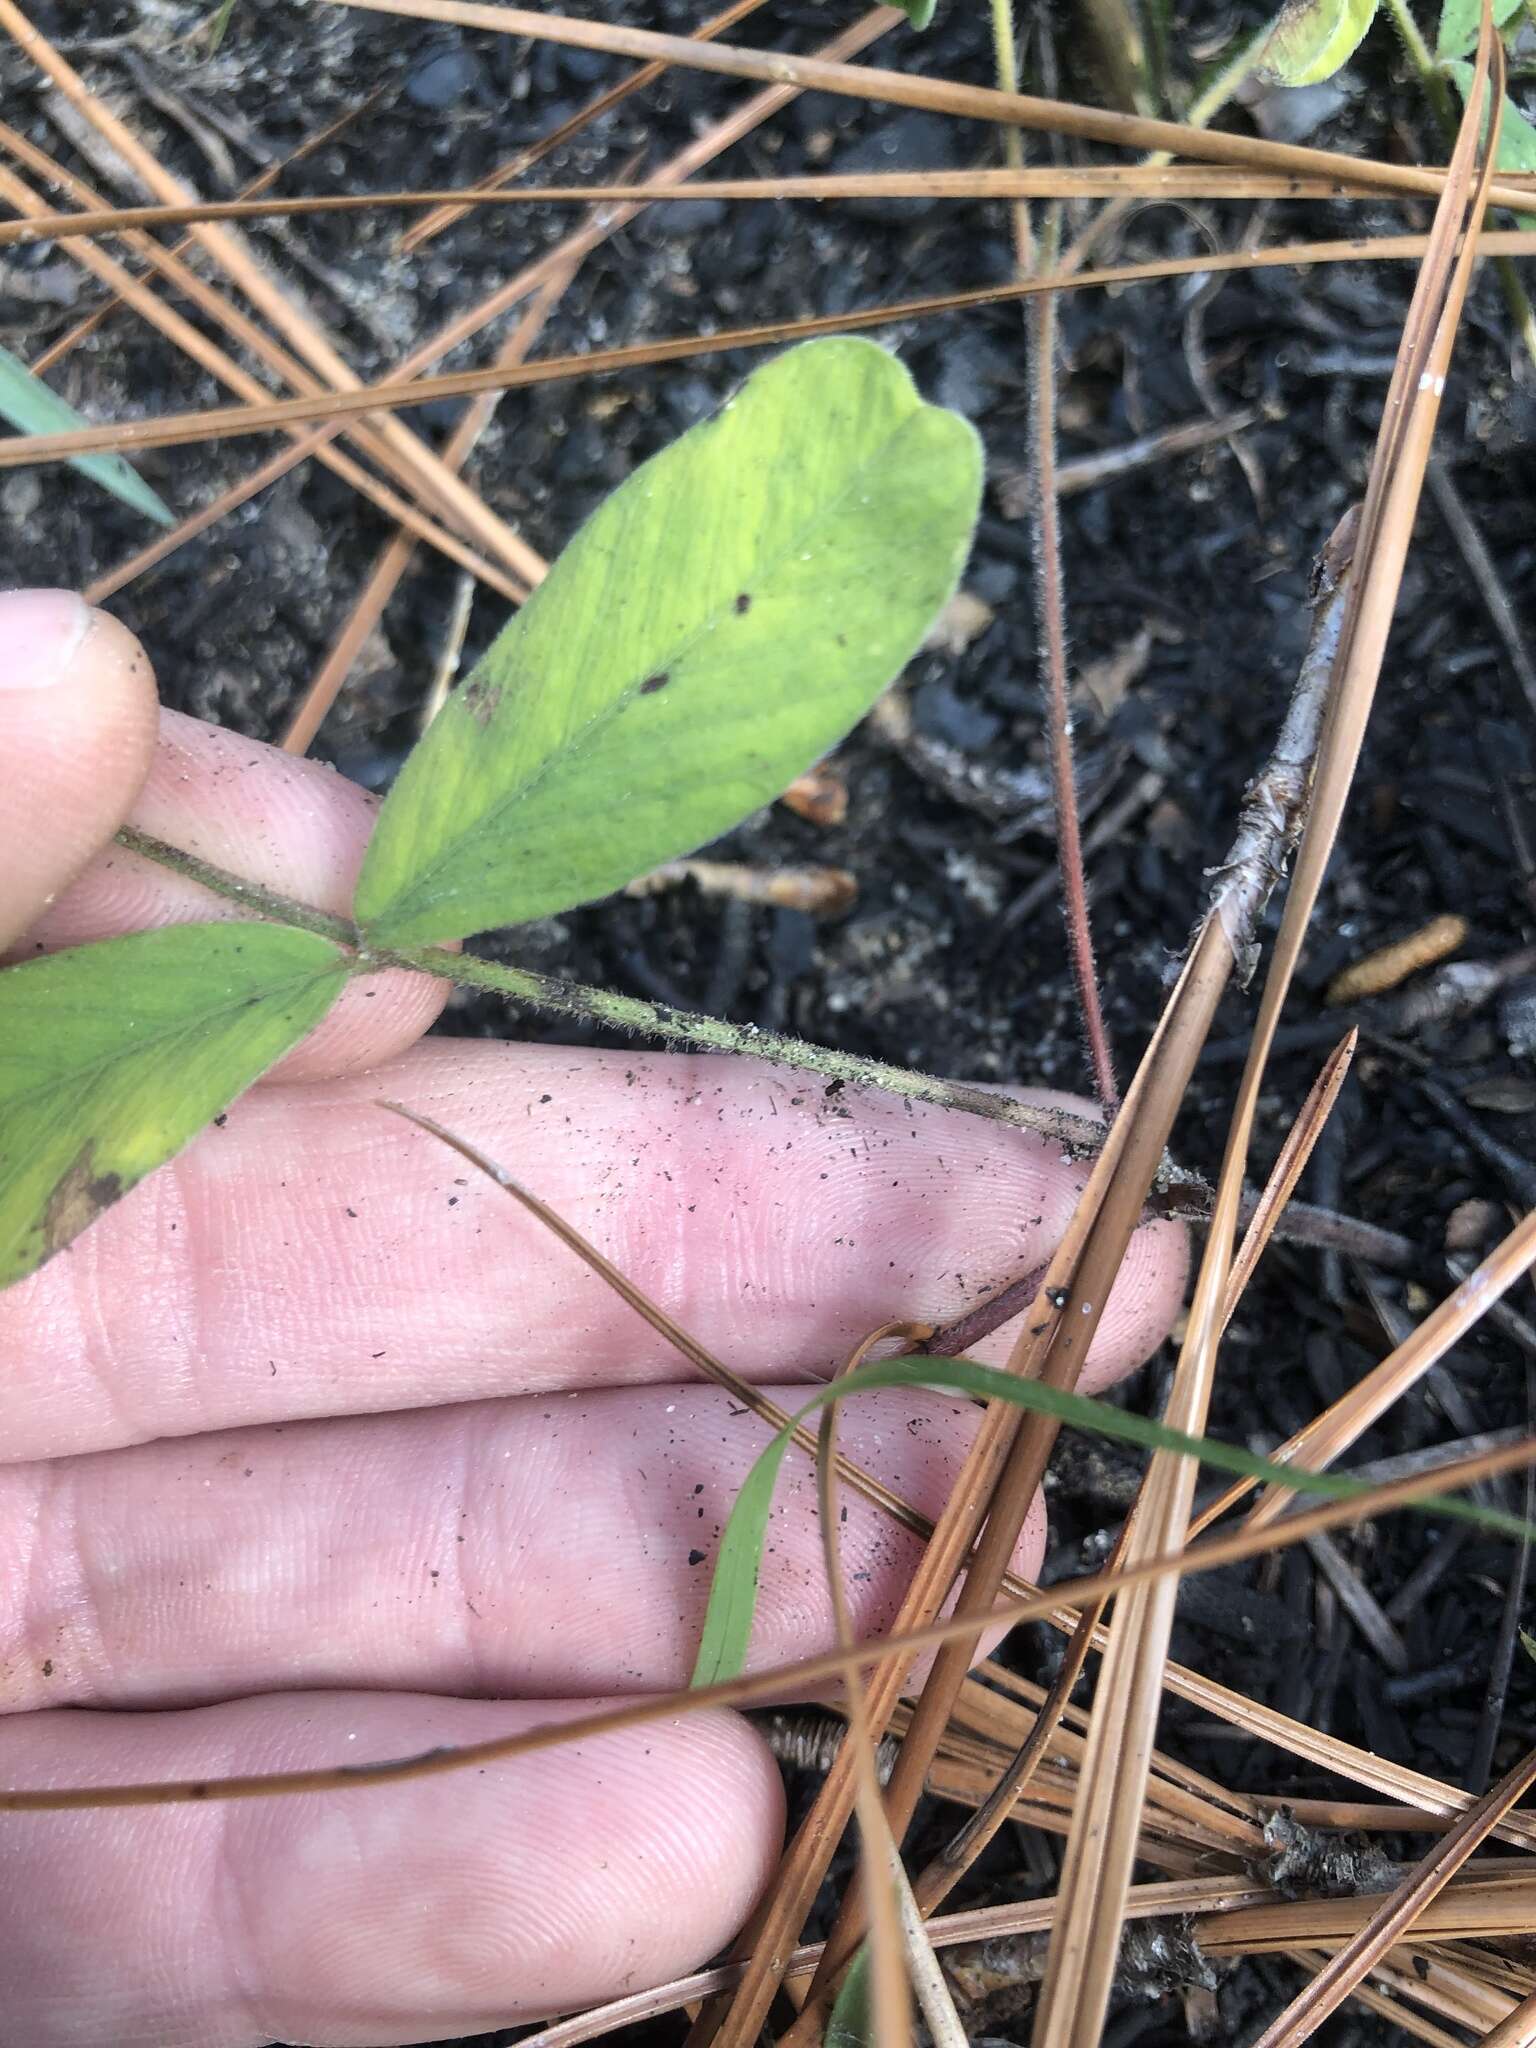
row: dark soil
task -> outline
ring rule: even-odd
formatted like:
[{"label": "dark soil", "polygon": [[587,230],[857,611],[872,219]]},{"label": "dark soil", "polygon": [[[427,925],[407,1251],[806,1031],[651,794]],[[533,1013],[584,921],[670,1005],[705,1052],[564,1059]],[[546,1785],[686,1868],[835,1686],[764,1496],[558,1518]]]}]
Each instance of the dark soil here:
[{"label": "dark soil", "polygon": [[[1311,560],[1362,485],[1411,280],[1402,267],[1356,265],[1081,294],[1063,302],[1062,451],[1068,459],[1202,416],[1200,350],[1223,408],[1259,410],[1245,436],[1261,498],[1223,444],[1069,498],[1063,510],[1075,663],[1087,669],[1141,642],[1141,663],[1108,713],[1086,700],[1077,730],[1085,792],[1107,807],[1150,771],[1160,787],[1090,865],[1109,1025],[1123,1072],[1145,1042],[1247,779],[1261,765],[1305,641]],[[934,773],[932,747],[899,755],[865,730],[839,754],[853,795],[846,825],[823,831],[777,807],[730,836],[732,857],[845,865],[859,878],[858,907],[839,925],[676,894],[600,904],[497,941],[507,958],[960,1077],[1086,1082],[1055,900],[1011,914],[1053,858],[1045,814],[1025,796],[1043,766],[1028,534],[998,482],[1025,464],[1026,363],[1016,308],[890,328],[924,390],[975,419],[995,478],[966,584],[997,616],[962,654],[924,654],[907,675],[918,735],[1016,789],[1001,813]],[[1463,959],[1499,963],[1536,939],[1531,711],[1440,513],[1426,500],[1362,769],[1265,1102],[1271,1151],[1343,1025],[1322,994],[1339,967],[1449,911],[1469,920]],[[34,12],[175,167],[214,192],[220,171],[149,90],[221,119],[239,180],[378,87],[381,102],[287,181],[294,191],[469,183],[619,73],[610,59],[280,0],[238,0],[229,39],[211,62],[184,40],[204,6],[77,0]],[[1490,1660],[1513,1563],[1508,1550],[1400,1517],[1343,1544],[1382,1603],[1440,1573],[1392,1609],[1410,1664],[1389,1675],[1322,1585],[1307,1553],[1187,1588],[1174,1652],[1230,1684],[1400,1761],[1479,1786],[1536,1738],[1536,1671],[1520,1656],[1495,1730],[1486,1725]],[[550,353],[846,308],[1001,279],[1011,267],[1006,220],[985,206],[737,207],[707,202],[653,212],[588,261],[542,344]],[[1406,1235],[1418,1250],[1413,1277],[1382,1281],[1390,1311],[1417,1316],[1446,1289],[1446,1226],[1465,1202],[1530,1207],[1536,1175],[1536,978],[1514,979],[1469,1017],[1417,1024],[1376,1012],[1305,1193]],[[374,512],[313,463],[113,600],[153,652],[168,702],[266,738],[281,731],[387,532]],[[512,395],[482,444],[474,475],[490,503],[552,555],[606,490],[728,393],[751,359],[729,356]],[[402,259],[393,218],[348,218],[255,237],[370,378],[563,231],[565,215],[498,211]],[[1339,1259],[1282,1247],[1270,1257],[1230,1337],[1212,1428],[1237,1440],[1273,1443],[1358,1377],[1387,1345],[1357,1271]],[[1536,561],[1536,389],[1492,274],[1476,285],[1443,414],[1440,450],[1519,609]],[[424,554],[324,732],[319,751],[371,786],[384,787],[409,745],[452,601],[455,571]],[[814,96],[721,160],[742,173],[995,161],[987,131]],[[74,476],[15,471],[0,483],[5,580],[84,583],[143,541],[142,524]],[[1364,1441],[1363,1459],[1526,1421],[1530,1363],[1510,1336],[1487,1326]],[[119,419],[215,401],[215,390],[133,320],[116,316],[58,381],[90,416]],[[599,122],[539,173],[560,180],[618,175],[638,150],[655,163],[738,97],[723,80],[679,75]],[[1384,22],[1349,69],[1349,94],[1310,139],[1344,149],[1436,156],[1433,126]],[[1052,1483],[1054,1572],[1099,1559],[1132,1493],[1132,1464],[1102,1450],[1063,1453]],[[0,268],[0,336],[32,355],[93,299],[58,251],[38,250]],[[1169,1704],[1163,1740],[1209,1773],[1280,1799],[1333,1789],[1295,1763]],[[1181,1158],[1214,1171],[1253,996],[1230,997],[1176,1137]],[[987,82],[984,9],[953,5],[931,36],[893,32],[874,61]],[[267,445],[232,442],[145,457],[142,468],[180,513],[208,501]],[[1143,209],[1118,238],[1123,258],[1236,243],[1245,209]],[[1078,13],[1026,10],[1033,83],[1056,63],[1065,97],[1104,99]],[[1267,223],[1269,240],[1404,226],[1403,209],[1291,204]],[[1224,1980],[1221,2039],[1239,2039],[1294,1981],[1267,1965]],[[1259,16],[1213,4],[1173,10],[1175,73]],[[74,164],[26,65],[7,49],[0,70],[8,118]],[[852,11],[780,0],[742,38],[807,49]],[[445,1022],[456,1033],[591,1037],[468,999]],[[1183,2007],[1171,1995],[1118,2013],[1115,2041],[1185,2042]],[[680,0],[624,0],[601,14],[681,30],[698,14]],[[1346,2017],[1316,2037],[1334,2043],[1398,2040],[1379,2020]],[[471,654],[499,627],[496,598],[475,604]],[[1131,1385],[1138,1406],[1160,1401],[1164,1360]],[[441,437],[456,408],[425,407],[416,425]],[[1017,1653],[1038,1671],[1052,1647],[1026,1636]]]}]

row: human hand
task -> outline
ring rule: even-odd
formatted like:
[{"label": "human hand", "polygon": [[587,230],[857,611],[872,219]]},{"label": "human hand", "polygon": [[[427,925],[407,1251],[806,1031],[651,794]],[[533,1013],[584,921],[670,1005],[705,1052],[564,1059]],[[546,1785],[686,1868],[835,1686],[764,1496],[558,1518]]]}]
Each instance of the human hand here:
[{"label": "human hand", "polygon": [[[686,1381],[678,1358],[568,1252],[436,1142],[373,1106],[386,1093],[476,1139],[601,1245],[623,1270],[745,1376],[788,1383],[828,1372],[867,1329],[893,1316],[947,1320],[997,1281],[1044,1262],[1083,1178],[1033,1135],[849,1089],[830,1107],[818,1082],[739,1060],[419,1039],[442,1005],[441,985],[394,973],[352,984],[325,1022],[267,1081],[36,1276],[1,1297],[0,1783],[57,1786],[359,1762],[470,1742],[687,1682],[719,1530],[764,1432],[718,1389]],[[19,2047],[418,2042],[574,2008],[690,1969],[733,1935],[774,1866],[783,1816],[777,1769],[748,1722],[712,1711],[478,1771],[305,1798],[0,1818],[0,2038]],[[346,911],[374,803],[329,770],[156,707],[148,660],[120,625],[55,592],[0,597],[0,944],[24,953],[228,910],[110,842],[122,820],[314,905]],[[810,1654],[832,1641],[809,1463],[791,1458],[780,1485],[753,1641],[756,1668]],[[842,1446],[931,1515],[943,1506],[976,1412],[942,1397],[888,1393],[848,1404]],[[1182,1232],[1160,1224],[1139,1231],[1094,1345],[1087,1385],[1101,1387],[1142,1361],[1174,1316],[1185,1270]],[[916,1541],[850,1494],[842,1548],[859,1632],[887,1626],[918,1553]],[[1045,1539],[1038,1502],[1016,1559],[1032,1575]]]}]

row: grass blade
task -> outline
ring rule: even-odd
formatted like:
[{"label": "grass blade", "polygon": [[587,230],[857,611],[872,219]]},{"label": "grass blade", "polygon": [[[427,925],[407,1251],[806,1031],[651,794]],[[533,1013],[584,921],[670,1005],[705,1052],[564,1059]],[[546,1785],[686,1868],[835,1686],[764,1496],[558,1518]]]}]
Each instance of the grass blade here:
[{"label": "grass blade", "polygon": [[[811,1398],[762,1452],[742,1486],[723,1532],[692,1682],[696,1687],[721,1683],[743,1670],[755,1603],[757,1579],[776,1480],[796,1427],[828,1404],[857,1393],[892,1388],[933,1388],[1010,1404],[1062,1424],[1251,1477],[1274,1476],[1293,1488],[1335,1501],[1366,1497],[1372,1490],[1365,1482],[1276,1466],[1246,1449],[1184,1432],[1096,1399],[964,1359],[935,1359],[918,1356],[877,1361],[829,1383]],[[1417,1504],[1422,1511],[1451,1516],[1523,1543],[1534,1533],[1520,1517],[1438,1495]]]},{"label": "grass blade", "polygon": [[[90,425],[67,402],[28,370],[18,357],[0,345],[0,414],[25,437],[79,429],[89,430]],[[159,496],[121,455],[75,455],[70,465],[131,508],[164,527],[175,525],[174,516]]]}]

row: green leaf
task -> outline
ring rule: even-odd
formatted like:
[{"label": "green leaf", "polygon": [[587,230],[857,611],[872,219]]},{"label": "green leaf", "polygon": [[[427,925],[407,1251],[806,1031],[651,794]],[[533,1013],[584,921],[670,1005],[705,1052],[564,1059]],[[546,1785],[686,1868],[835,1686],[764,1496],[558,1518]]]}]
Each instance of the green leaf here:
[{"label": "green leaf", "polygon": [[[84,427],[91,424],[29,370],[15,355],[0,345],[0,416],[25,436]],[[70,458],[71,466],[136,510],[166,528],[174,524],[174,515],[131,465],[115,455],[88,455]]]},{"label": "green leaf", "polygon": [[236,0],[222,0],[207,25],[207,55],[212,56],[217,54],[228,31]]},{"label": "green leaf", "polygon": [[[904,1357],[874,1362],[843,1376],[817,1392],[760,1454],[740,1489],[720,1542],[692,1685],[700,1686],[733,1678],[743,1670],[750,1639],[762,1552],[776,1479],[796,1426],[829,1402],[875,1389],[930,1387],[1007,1401],[1072,1426],[1155,1450],[1168,1450],[1195,1457],[1212,1468],[1332,1499],[1355,1499],[1374,1490],[1363,1481],[1274,1462],[1230,1444],[1185,1434],[1107,1403],[962,1359]],[[1465,1521],[1524,1542],[1536,1537],[1536,1529],[1513,1515],[1443,1496],[1412,1503],[1416,1510]]]},{"label": "green leaf", "polygon": [[[1473,49],[1477,41],[1481,22],[1481,0],[1443,0],[1436,42],[1436,54],[1442,58],[1461,56]],[[1493,15],[1495,26],[1502,30],[1521,12],[1524,0],[1493,0]]]},{"label": "green leaf", "polygon": [[766,364],[722,410],[643,466],[601,506],[430,728],[385,804],[364,865],[355,905],[370,942],[387,949],[450,939],[552,913],[615,890],[638,874],[713,839],[771,800],[850,729],[912,654],[957,583],[978,510],[982,462],[975,432],[954,414],[923,404],[900,363],[868,341],[836,339],[807,344]]},{"label": "green leaf", "polygon": [[[1503,99],[1496,169],[1508,171],[1536,171],[1536,130],[1506,94]],[[1473,65],[1460,61],[1451,61],[1441,67],[1454,81],[1465,104],[1474,76]],[[1536,224],[1536,215],[1519,214],[1514,217],[1525,228]],[[1486,135],[1486,116],[1483,129]]]},{"label": "green leaf", "polygon": [[828,2018],[825,2035],[825,2048],[871,2048],[873,2020],[871,2006],[869,1948],[865,1943],[859,1948],[848,1968]]},{"label": "green leaf", "polygon": [[309,933],[262,922],[171,926],[68,950],[0,973],[0,1287],[35,1269],[182,1145],[316,1024],[339,992],[353,962],[336,945]]},{"label": "green leaf", "polygon": [[1377,10],[1378,0],[1288,0],[1260,53],[1258,67],[1282,86],[1295,87],[1319,83],[1333,76],[1354,53],[1370,27]]},{"label": "green leaf", "polygon": [[913,27],[918,30],[925,30],[930,26],[935,15],[937,0],[892,0],[894,4],[905,14]]}]

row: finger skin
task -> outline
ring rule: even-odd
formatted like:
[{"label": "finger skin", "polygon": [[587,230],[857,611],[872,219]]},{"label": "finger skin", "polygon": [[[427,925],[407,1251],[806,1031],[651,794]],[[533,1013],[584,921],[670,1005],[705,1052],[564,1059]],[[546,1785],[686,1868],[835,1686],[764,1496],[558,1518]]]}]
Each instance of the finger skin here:
[{"label": "finger skin", "polygon": [[65,591],[0,593],[0,940],[0,950],[12,945],[108,842],[125,818],[150,768],[157,706],[153,677],[143,649],[127,630]]},{"label": "finger skin", "polygon": [[[134,827],[199,858],[324,912],[350,915],[355,884],[378,805],[376,799],[322,764],[300,758],[172,711],[162,711],[147,778],[130,815]],[[141,928],[238,916],[236,905],[134,853],[113,846],[38,921],[28,939],[33,950],[53,950]],[[292,1080],[359,1071],[389,1059],[420,1036],[442,1010],[448,984],[419,975],[391,972],[349,985],[323,1023],[273,1071],[273,1078]]]},{"label": "finger skin", "polygon": [[[6,1817],[0,1832],[0,2038],[20,2048],[254,2048],[274,2040],[362,2048],[472,2033],[583,2006],[693,1969],[733,1935],[768,1877],[783,1831],[778,1771],[754,1732],[736,1716],[715,1711],[642,1727],[458,1774],[296,1798]],[[0,1781],[13,1786],[118,1783],[373,1761],[475,1742],[592,1711],[600,1702],[509,1704],[359,1692],[256,1699],[182,1713],[127,1715],[51,1712],[0,1721]]]},{"label": "finger skin", "polygon": [[[284,1687],[368,1685],[530,1698],[680,1689],[691,1674],[724,1524],[769,1431],[720,1389],[669,1385],[238,1431],[4,1471],[0,1485],[0,1712],[54,1705],[180,1706]],[[794,1661],[835,1644],[812,1462],[792,1448],[778,1480],[765,1547],[750,1668]],[[847,1400],[840,1430],[843,1451],[932,1518],[942,1510],[980,1417],[974,1405],[923,1392],[888,1391]],[[888,1629],[922,1552],[919,1540],[846,1486],[839,1537],[854,1628],[862,1638]],[[1033,1579],[1043,1554],[1044,1518],[1037,1500],[1014,1566]],[[784,1389],[791,1412],[815,1390]]]},{"label": "finger skin", "polygon": [[[680,1377],[677,1355],[565,1247],[438,1141],[375,1106],[390,1094],[476,1140],[594,1241],[629,1277],[739,1372],[762,1380],[825,1379],[866,1331],[893,1317],[942,1321],[1046,1260],[1070,1213],[1086,1171],[1035,1136],[868,1091],[829,1098],[813,1077],[728,1058],[626,1055],[534,1046],[429,1041],[380,1074],[248,1093],[227,1117],[0,1304],[0,1368],[8,1394],[2,1459],[40,1458],[220,1427]],[[1146,1357],[1176,1314],[1185,1271],[1183,1229],[1156,1224],[1138,1231],[1096,1339],[1084,1385],[1099,1388]]]}]

